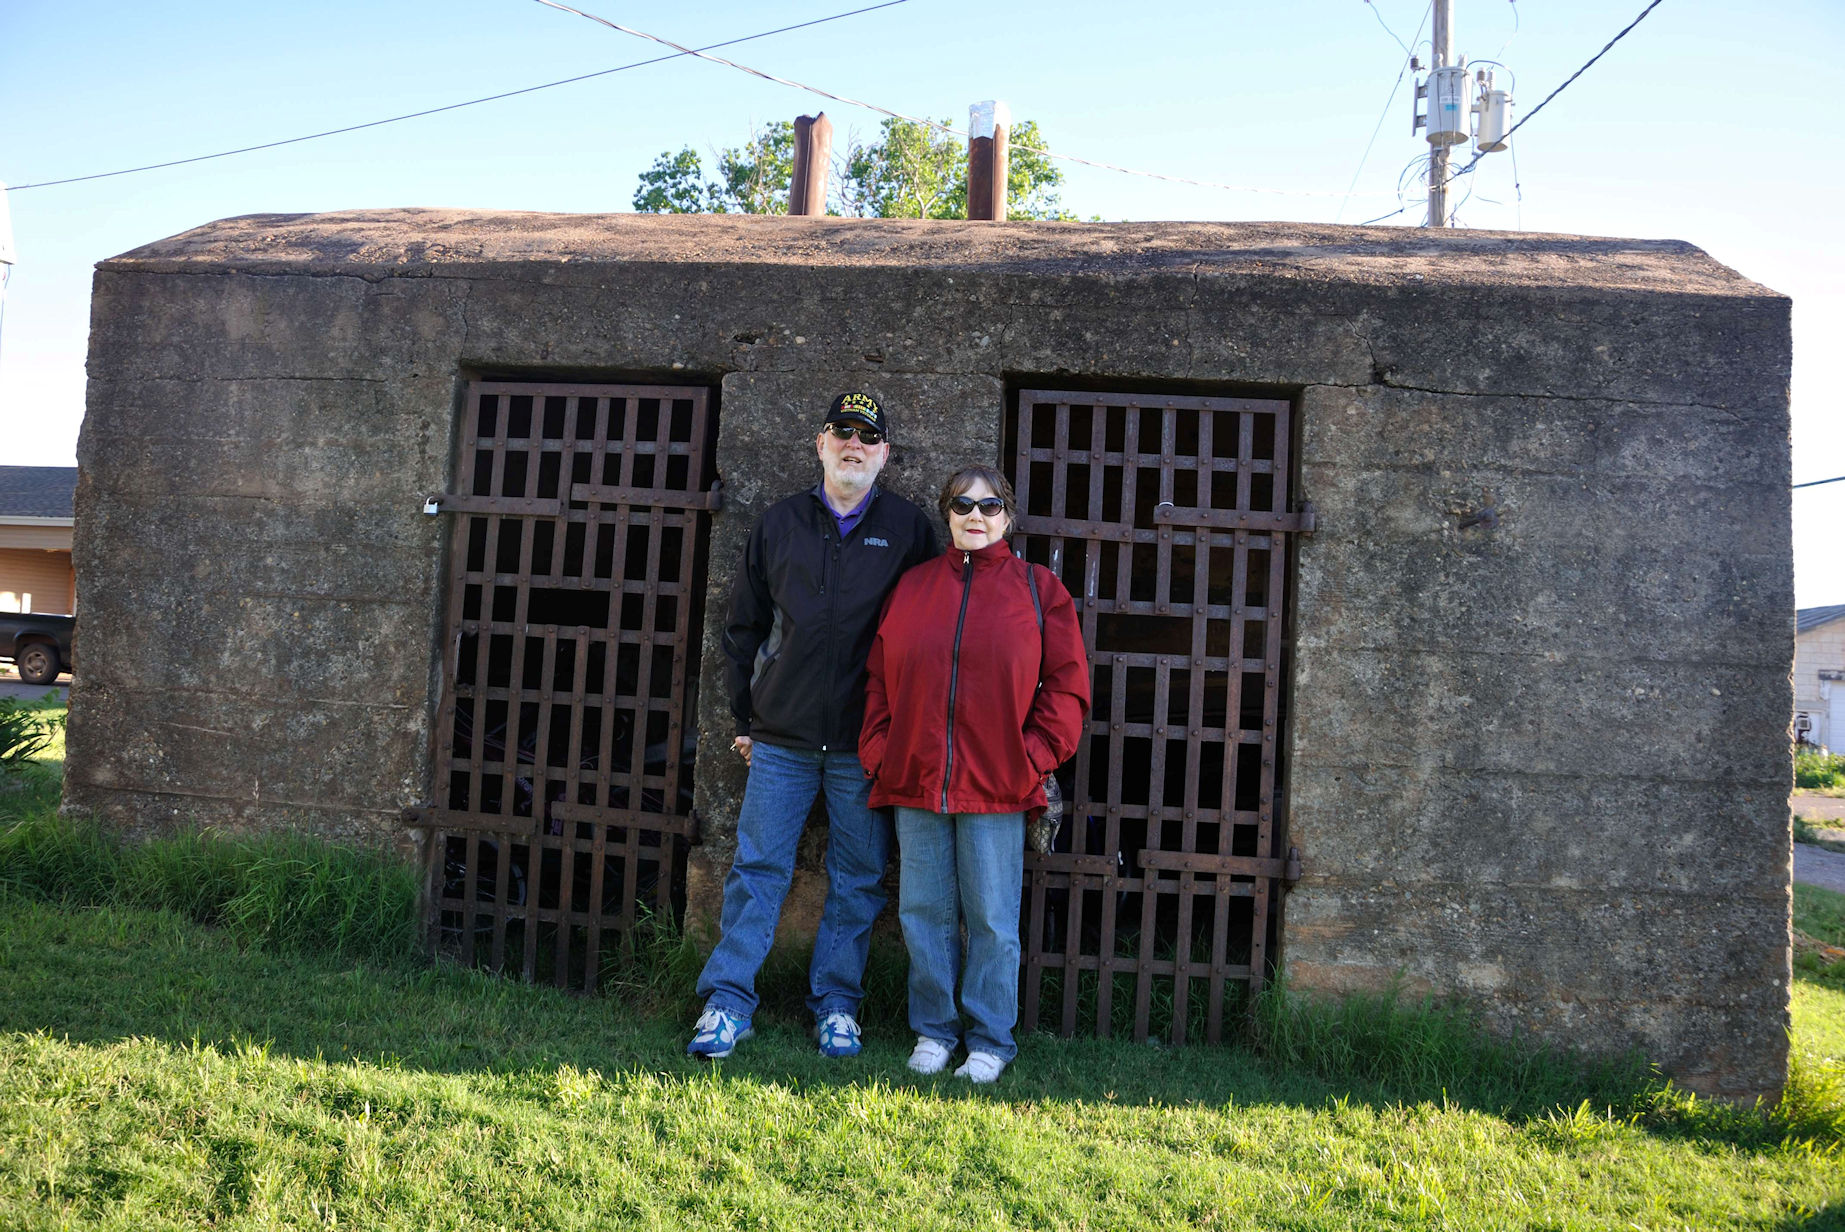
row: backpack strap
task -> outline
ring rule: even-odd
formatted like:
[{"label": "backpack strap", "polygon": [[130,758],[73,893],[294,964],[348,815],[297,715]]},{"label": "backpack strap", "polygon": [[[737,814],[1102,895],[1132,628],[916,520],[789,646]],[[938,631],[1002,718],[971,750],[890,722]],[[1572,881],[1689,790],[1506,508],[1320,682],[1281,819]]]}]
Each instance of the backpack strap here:
[{"label": "backpack strap", "polygon": [[1038,628],[1040,633],[1040,667],[1038,687],[1042,688],[1042,672],[1045,654],[1044,615],[1036,575],[1037,566],[1020,558],[1025,568]]}]

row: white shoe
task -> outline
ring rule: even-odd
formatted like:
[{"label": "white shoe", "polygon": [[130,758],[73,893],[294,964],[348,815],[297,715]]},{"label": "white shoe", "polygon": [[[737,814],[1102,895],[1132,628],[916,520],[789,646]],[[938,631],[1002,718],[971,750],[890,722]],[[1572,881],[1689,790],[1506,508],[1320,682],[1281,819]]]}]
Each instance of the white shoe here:
[{"label": "white shoe", "polygon": [[982,1051],[974,1051],[969,1054],[965,1062],[955,1072],[955,1076],[967,1078],[974,1084],[989,1084],[995,1082],[1007,1064],[993,1054]]},{"label": "white shoe", "polygon": [[951,1047],[936,1039],[919,1035],[914,1049],[907,1063],[908,1068],[917,1074],[926,1076],[938,1074],[946,1068],[951,1054]]}]

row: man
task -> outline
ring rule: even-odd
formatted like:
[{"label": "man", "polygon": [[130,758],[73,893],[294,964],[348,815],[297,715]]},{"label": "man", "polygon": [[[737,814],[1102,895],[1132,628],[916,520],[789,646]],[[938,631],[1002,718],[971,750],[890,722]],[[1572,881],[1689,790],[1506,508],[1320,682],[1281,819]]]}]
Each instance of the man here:
[{"label": "man", "polygon": [[771,506],[751,531],[723,642],[736,736],[732,747],[750,769],[738,823],[738,850],[725,886],[720,938],[698,981],[705,1005],[687,1052],[720,1059],[751,1034],[756,975],[769,950],[793,872],[798,841],[815,796],[825,791],[830,825],[827,858],[828,890],[810,968],[810,997],[821,1054],[835,1058],[859,1053],[858,1014],[872,923],[887,900],[881,882],[892,842],[889,818],[868,808],[869,784],[855,752],[865,706],[865,664],[884,600],[905,570],[938,554],[934,527],[917,506],[875,485],[890,450],[886,414],[871,395],[854,391],[833,399],[815,443],[824,476],[820,484]]}]

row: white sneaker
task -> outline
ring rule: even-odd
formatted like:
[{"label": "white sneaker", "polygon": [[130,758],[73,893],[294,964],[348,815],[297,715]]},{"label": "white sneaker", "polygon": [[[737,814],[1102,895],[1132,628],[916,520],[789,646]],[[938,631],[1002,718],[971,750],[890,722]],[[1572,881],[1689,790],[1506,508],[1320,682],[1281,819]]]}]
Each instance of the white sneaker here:
[{"label": "white sneaker", "polygon": [[967,1078],[974,1084],[989,1084],[995,1082],[1007,1063],[991,1053],[981,1051],[972,1051],[964,1063],[955,1072],[955,1076]]},{"label": "white sneaker", "polygon": [[919,1035],[914,1049],[907,1063],[908,1068],[919,1075],[937,1075],[946,1068],[951,1054],[951,1047],[936,1039]]}]

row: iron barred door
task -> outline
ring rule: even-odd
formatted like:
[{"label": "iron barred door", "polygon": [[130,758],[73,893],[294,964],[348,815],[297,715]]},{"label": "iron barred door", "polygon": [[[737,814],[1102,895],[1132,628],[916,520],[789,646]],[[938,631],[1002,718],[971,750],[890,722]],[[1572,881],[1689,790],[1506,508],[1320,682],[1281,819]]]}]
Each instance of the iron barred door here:
[{"label": "iron barred door", "polygon": [[1164,1036],[1179,1044],[1198,1029],[1213,1043],[1221,1037],[1227,992],[1255,991],[1264,977],[1271,908],[1288,862],[1279,856],[1276,805],[1282,702],[1286,534],[1311,527],[1311,512],[1289,512],[1289,403],[1280,400],[1132,395],[1025,390],[1008,433],[1008,461],[1020,512],[1016,539],[1026,558],[1053,568],[1076,597],[1091,661],[1093,708],[1065,795],[1070,802],[1055,852],[1026,854],[1022,1021],[1035,1028],[1047,1003],[1065,1035],[1092,1019],[1097,1035]]},{"label": "iron barred door", "polygon": [[435,804],[424,819],[430,830],[426,925],[430,945],[467,963],[593,991],[606,964],[643,914],[674,919],[683,899],[683,840],[690,832],[693,663],[689,631],[702,627],[701,601],[706,565],[714,435],[707,390],[699,388],[476,382],[468,386],[454,492],[430,499],[438,512],[454,516],[440,706],[435,735]]}]

